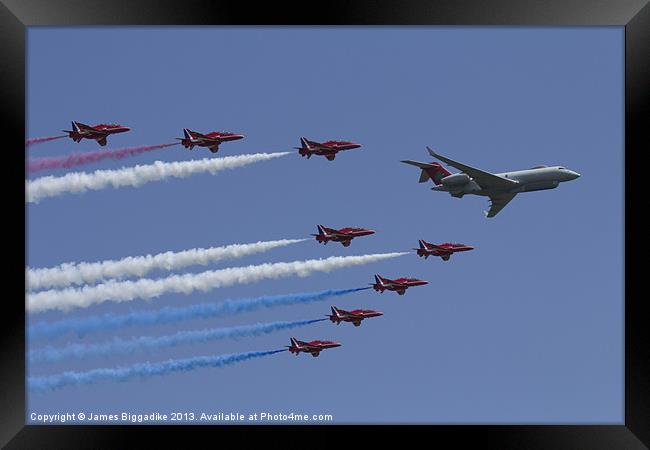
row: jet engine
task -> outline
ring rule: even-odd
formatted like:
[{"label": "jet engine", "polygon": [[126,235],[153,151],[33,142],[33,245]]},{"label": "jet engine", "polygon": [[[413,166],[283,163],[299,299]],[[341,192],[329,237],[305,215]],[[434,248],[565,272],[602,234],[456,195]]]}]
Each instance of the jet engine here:
[{"label": "jet engine", "polygon": [[462,173],[455,174],[449,175],[440,180],[441,183],[446,186],[458,186],[466,184],[471,180],[468,174]]}]

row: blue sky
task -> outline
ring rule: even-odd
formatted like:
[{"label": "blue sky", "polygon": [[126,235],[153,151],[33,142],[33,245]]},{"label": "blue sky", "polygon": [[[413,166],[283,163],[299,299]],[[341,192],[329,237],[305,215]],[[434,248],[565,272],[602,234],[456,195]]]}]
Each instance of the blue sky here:
[{"label": "blue sky", "polygon": [[[217,156],[292,150],[301,135],[315,140],[342,139],[363,143],[362,149],[341,153],[334,162],[290,156],[222,173],[47,199],[27,207],[28,265],[43,268],[70,261],[93,261],[192,248],[309,236],[319,222],[333,227],[360,226],[376,229],[376,235],[355,240],[349,249],[310,241],[239,260],[217,264],[213,268],[279,261],[409,250],[420,238],[435,242],[462,242],[477,247],[473,252],[456,255],[447,263],[410,256],[304,278],[288,278],[188,295],[165,295],[151,302],[107,303],[68,313],[46,312],[29,318],[35,321],[219,301],[223,299],[363,286],[378,272],[388,277],[412,276],[429,280],[430,285],[409,290],[405,296],[364,291],[335,301],[340,308],[373,308],[386,314],[357,328],[326,322],[260,337],[183,346],[152,353],[33,366],[30,376],[175,358],[281,348],[291,337],[338,340],[343,347],[323,352],[318,359],[282,353],[221,369],[206,369],[125,383],[105,383],[28,396],[28,412],[154,412],[327,413],[340,423],[623,423],[623,28],[304,27],[294,28],[126,28],[32,28],[28,30],[28,137],[50,136],[77,120],[85,123],[116,122],[132,127],[132,132],[110,137],[108,148],[173,142],[185,126],[201,131],[227,130],[246,134],[245,140],[223,144]],[[462,162],[494,172],[557,164],[578,171],[583,176],[554,190],[521,194],[492,220],[482,216],[489,202],[480,196],[456,199],[418,183],[418,170],[398,162],[403,159],[429,160],[425,145]],[[162,335],[180,330],[323,317],[331,303],[321,302],[214,319],[121,330],[117,336]],[[212,156],[205,148],[189,152],[177,146],[120,161],[103,161],[79,171]],[[94,142],[64,139],[28,148],[30,158],[98,149]],[[103,342],[114,332],[85,337],[84,342]],[[71,336],[52,343],[59,345],[80,340]],[[56,169],[37,176],[66,172]]]}]

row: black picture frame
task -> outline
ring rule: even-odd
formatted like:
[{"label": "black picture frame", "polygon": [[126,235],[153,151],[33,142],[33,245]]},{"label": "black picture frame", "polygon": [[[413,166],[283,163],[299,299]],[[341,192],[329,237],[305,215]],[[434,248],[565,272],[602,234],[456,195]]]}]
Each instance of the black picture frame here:
[{"label": "black picture frame", "polygon": [[[650,7],[647,0],[439,0],[433,1],[357,0],[318,2],[262,2],[214,0],[2,0],[0,7],[0,46],[3,66],[0,70],[2,122],[7,130],[3,135],[6,160],[11,161],[12,170],[5,170],[5,203],[27,220],[22,174],[18,167],[25,167],[18,150],[25,140],[25,62],[26,26],[164,25],[412,25],[625,26],[625,420],[623,425],[584,425],[386,426],[370,425],[359,431],[347,426],[334,426],[336,433],[345,433],[347,439],[382,439],[389,433],[408,430],[410,441],[425,439],[432,443],[451,438],[455,445],[470,444],[475,448],[562,449],[636,449],[650,443],[650,347],[645,325],[648,310],[641,286],[641,264],[635,264],[634,257],[640,253],[643,220],[634,216],[648,204],[642,197],[646,192],[640,157],[648,150],[650,71]],[[0,444],[9,448],[128,448],[136,446],[133,440],[142,433],[187,446],[186,433],[191,433],[194,442],[214,443],[214,427],[114,426],[25,426],[25,332],[26,314],[18,280],[23,279],[27,241],[25,247],[17,249],[10,265],[5,271],[16,283],[18,295],[5,295],[2,333],[2,380],[0,392],[3,407],[0,416]],[[325,442],[334,431],[323,426],[255,426],[255,435],[285,433],[293,436],[295,432],[310,445],[315,441]],[[247,442],[252,438],[247,426],[219,426],[218,433]],[[15,224],[17,230],[7,240],[18,242],[17,236],[25,236],[25,224],[8,215],[5,225]]]}]

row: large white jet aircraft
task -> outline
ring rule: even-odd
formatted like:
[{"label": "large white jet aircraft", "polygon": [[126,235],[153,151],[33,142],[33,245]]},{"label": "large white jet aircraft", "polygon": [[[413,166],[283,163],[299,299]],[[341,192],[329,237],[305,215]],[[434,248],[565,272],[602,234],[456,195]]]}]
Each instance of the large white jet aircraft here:
[{"label": "large white jet aircraft", "polygon": [[560,182],[570,181],[580,177],[579,173],[560,166],[538,166],[525,170],[493,174],[455,161],[436,153],[427,146],[430,155],[461,171],[461,173],[451,174],[439,163],[424,163],[410,160],[406,160],[401,162],[419,167],[422,171],[419,181],[421,183],[426,182],[430,177],[436,186],[431,189],[437,191],[449,192],[453,197],[462,198],[466,193],[490,197],[491,202],[490,210],[485,213],[488,218],[493,217],[501,211],[518,193],[552,189],[556,188]]}]

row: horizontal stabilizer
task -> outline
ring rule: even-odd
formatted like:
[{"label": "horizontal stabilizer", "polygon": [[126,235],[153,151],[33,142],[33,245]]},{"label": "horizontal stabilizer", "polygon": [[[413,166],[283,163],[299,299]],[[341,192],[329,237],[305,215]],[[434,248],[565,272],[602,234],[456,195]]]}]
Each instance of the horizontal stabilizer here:
[{"label": "horizontal stabilizer", "polygon": [[418,167],[424,169],[434,168],[436,166],[435,165],[430,163],[426,163],[409,160],[403,160],[401,162]]},{"label": "horizontal stabilizer", "polygon": [[441,184],[441,179],[452,174],[444,168],[441,164],[435,162],[431,163],[425,163],[409,160],[403,160],[401,162],[418,167],[422,170],[421,175],[420,173],[419,183],[423,183],[431,179],[433,183],[437,185]]},{"label": "horizontal stabilizer", "polygon": [[410,160],[405,160],[400,162],[412,165],[418,167],[422,169],[418,182],[423,183],[427,182],[431,177],[427,169],[434,169],[435,167],[434,165]]}]

